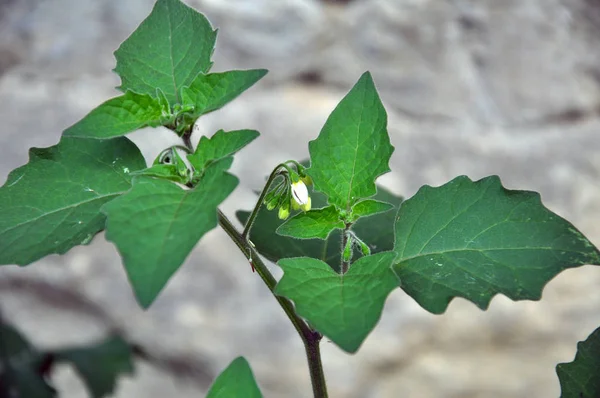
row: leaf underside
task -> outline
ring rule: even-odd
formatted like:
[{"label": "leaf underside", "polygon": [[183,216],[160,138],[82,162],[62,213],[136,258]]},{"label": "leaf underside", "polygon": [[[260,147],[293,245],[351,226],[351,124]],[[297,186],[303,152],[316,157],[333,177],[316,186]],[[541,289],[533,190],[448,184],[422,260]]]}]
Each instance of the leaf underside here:
[{"label": "leaf underside", "polygon": [[395,250],[397,254],[394,269],[401,281],[402,288],[424,308],[433,313],[443,313],[453,297],[463,297],[485,310],[494,295],[501,293],[514,300],[538,300],[545,284],[562,270],[586,264],[600,264],[600,253],[575,227],[543,206],[538,193],[507,190],[502,186],[498,177],[492,176],[473,182],[464,175],[436,188],[423,186],[414,197],[403,202],[396,218]]}]

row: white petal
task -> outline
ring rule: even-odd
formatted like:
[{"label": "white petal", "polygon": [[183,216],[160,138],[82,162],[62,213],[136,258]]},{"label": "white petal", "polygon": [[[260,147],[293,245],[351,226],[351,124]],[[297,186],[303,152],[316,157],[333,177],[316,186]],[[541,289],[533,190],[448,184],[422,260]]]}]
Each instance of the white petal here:
[{"label": "white petal", "polygon": [[308,191],[306,185],[301,180],[297,182],[291,184],[292,190],[292,195],[294,199],[299,205],[303,205],[307,203],[308,201],[309,196],[308,195]]}]

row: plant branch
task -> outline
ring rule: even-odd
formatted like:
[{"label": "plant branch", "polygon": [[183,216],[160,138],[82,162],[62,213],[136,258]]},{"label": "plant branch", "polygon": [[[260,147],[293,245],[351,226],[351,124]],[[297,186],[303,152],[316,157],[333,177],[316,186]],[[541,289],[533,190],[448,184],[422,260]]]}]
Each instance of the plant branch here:
[{"label": "plant branch", "polygon": [[[297,315],[290,300],[273,293],[277,282],[260,257],[258,253],[247,240],[247,238],[240,234],[227,217],[219,210],[218,215],[219,223],[240,250],[248,259],[253,267],[267,286],[290,320],[301,338],[305,347],[313,389],[314,398],[327,398],[327,389],[321,359],[319,345],[322,335],[316,331],[312,330],[305,321]],[[261,206],[262,198],[258,202],[257,208]],[[267,187],[272,182],[272,178],[270,178]],[[275,175],[278,166],[271,176]]]},{"label": "plant branch", "polygon": [[279,177],[280,169],[286,165],[280,163],[271,173],[262,191],[252,212],[246,222],[242,235],[243,240],[247,243],[249,238],[249,234],[252,227],[255,221],[261,206],[266,195],[271,185],[278,175]]}]

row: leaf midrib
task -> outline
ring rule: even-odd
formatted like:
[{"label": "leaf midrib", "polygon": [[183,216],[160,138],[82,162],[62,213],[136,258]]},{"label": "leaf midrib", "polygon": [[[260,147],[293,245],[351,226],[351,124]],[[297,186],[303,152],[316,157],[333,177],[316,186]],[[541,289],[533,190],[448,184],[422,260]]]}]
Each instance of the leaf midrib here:
[{"label": "leaf midrib", "polygon": [[29,219],[13,226],[0,232],[0,234],[6,233],[26,224],[33,223],[43,218],[65,210],[69,210],[79,206],[94,202],[94,201],[114,196],[119,196],[126,191],[118,192],[100,196],[97,196],[91,199],[79,202],[50,211],[42,214],[32,219]]}]

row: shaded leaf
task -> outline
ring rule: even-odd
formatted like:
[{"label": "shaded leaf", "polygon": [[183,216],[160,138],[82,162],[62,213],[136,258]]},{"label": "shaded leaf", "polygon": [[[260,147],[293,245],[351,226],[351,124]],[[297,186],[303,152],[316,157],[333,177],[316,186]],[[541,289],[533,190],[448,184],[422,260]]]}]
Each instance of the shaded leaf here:
[{"label": "shaded leaf", "polygon": [[169,117],[169,111],[168,106],[161,105],[158,100],[148,95],[134,93],[128,90],[124,95],[108,100],[94,109],[78,122],[64,131],[63,136],[94,138],[109,138],[123,135],[148,126],[155,127],[161,125],[161,120]]},{"label": "shaded leaf", "polygon": [[254,70],[236,70],[219,73],[201,74],[196,77],[189,87],[182,88],[182,102],[185,104],[190,104],[194,106],[192,114],[196,117],[219,109],[234,99],[266,75],[267,70],[261,69]]},{"label": "shaded leaf", "polygon": [[556,370],[561,384],[561,398],[591,398],[600,397],[600,328],[598,328],[584,341],[577,344],[577,353],[573,362],[557,364]]},{"label": "shaded leaf", "polygon": [[364,217],[386,212],[394,208],[394,206],[389,203],[379,201],[371,199],[367,199],[359,202],[355,204],[352,208],[351,217],[350,215],[351,221],[355,221],[361,217]]},{"label": "shaded leaf", "polygon": [[212,65],[211,58],[216,38],[216,32],[205,17],[179,0],[158,0],[151,13],[119,48],[115,53],[117,64],[115,71],[121,78],[121,91],[129,90],[142,94],[155,95],[157,88],[161,90],[171,104],[182,102],[179,97],[181,88],[190,85],[199,74],[207,72]]},{"label": "shaded leaf", "polygon": [[100,212],[100,207],[131,188],[129,172],[147,167],[145,161],[135,144],[123,137],[107,140],[71,138],[64,137],[57,145],[47,148],[31,148],[29,163],[11,172],[5,184],[0,189],[0,264],[14,264],[25,265],[52,253],[63,254],[76,245],[89,243],[94,235],[104,228],[105,218]]},{"label": "shaded leaf", "polygon": [[348,211],[360,199],[370,197],[376,193],[375,179],[390,170],[388,163],[394,149],[387,134],[387,115],[379,97],[370,74],[366,72],[332,112],[321,131],[318,138],[309,143],[311,166],[307,171],[314,183],[315,189],[326,194],[328,198],[328,203]]},{"label": "shaded leaf", "polygon": [[303,239],[317,238],[325,240],[334,229],[342,229],[346,226],[340,219],[338,211],[333,205],[328,207],[299,213],[278,227],[276,232],[280,235]]},{"label": "shaded leaf", "polygon": [[[339,230],[334,230],[325,241],[318,239],[305,239],[301,240],[279,235],[275,232],[284,222],[277,217],[277,211],[268,211],[264,205],[260,210],[255,223],[251,231],[250,237],[260,254],[269,260],[275,262],[282,258],[299,257],[309,257],[321,259],[331,266],[333,270],[339,271],[341,251],[341,235]],[[394,240],[393,232],[395,217],[395,212],[390,211],[358,220],[353,226],[353,231],[369,245],[373,254],[393,249]],[[379,200],[390,203],[396,207],[402,202],[402,198],[394,195],[382,187],[378,187],[378,191],[375,197]],[[326,206],[326,199],[323,194],[312,191],[311,196],[313,205],[317,207]],[[244,211],[237,211],[236,216],[243,224],[248,219],[250,212]]]},{"label": "shaded leaf", "polygon": [[263,398],[251,369],[246,359],[242,357],[238,357],[219,375],[212,385],[206,397],[207,398],[232,398],[236,397],[253,398]]},{"label": "shaded leaf", "polygon": [[297,314],[309,321],[311,325],[347,352],[356,352],[364,340],[379,320],[386,299],[390,292],[399,286],[399,282],[390,267],[395,256],[394,252],[385,252],[363,257],[353,263],[347,273],[342,275],[335,272],[324,262],[309,257],[281,259],[278,263],[285,273],[274,290],[275,294],[284,296],[294,301]]},{"label": "shaded leaf", "polygon": [[52,398],[56,396],[56,391],[44,380],[42,369],[43,359],[43,355],[33,348],[27,340],[16,329],[9,325],[3,324],[0,319],[0,364],[6,364],[6,368],[0,366],[0,396],[5,397],[18,396],[16,397],[39,398]]},{"label": "shaded leaf", "polygon": [[568,222],[544,207],[538,193],[503,189],[498,177],[492,176],[473,182],[467,177],[461,176],[437,188],[423,186],[415,196],[403,203],[397,215],[395,250],[398,256],[393,267],[402,283],[402,288],[424,308],[433,313],[443,313],[453,297],[462,297],[473,302],[482,309],[486,309],[495,294],[501,293],[514,300],[538,300],[545,284],[562,270],[586,264],[600,264],[600,253],[585,237]]},{"label": "shaded leaf", "polygon": [[140,304],[145,308],[151,304],[173,274],[180,266],[201,237],[217,225],[217,207],[237,186],[238,180],[234,176],[224,173],[218,163],[206,170],[204,177],[196,188],[188,190],[168,181],[143,177],[135,178],[132,190],[103,207],[102,211],[107,215],[106,238],[115,243],[121,255],[130,281]]},{"label": "shaded leaf", "polygon": [[226,132],[220,129],[210,138],[202,136],[196,149],[193,154],[188,155],[188,159],[195,168],[199,174],[211,163],[234,154],[255,139],[261,134],[254,130],[238,130]]},{"label": "shaded leaf", "polygon": [[90,394],[94,398],[101,398],[113,393],[115,389],[117,378],[124,373],[132,374],[134,369],[131,348],[122,338],[115,336],[107,339],[95,345],[77,348],[64,349],[56,353],[57,360],[62,361],[71,362],[83,380]]}]

